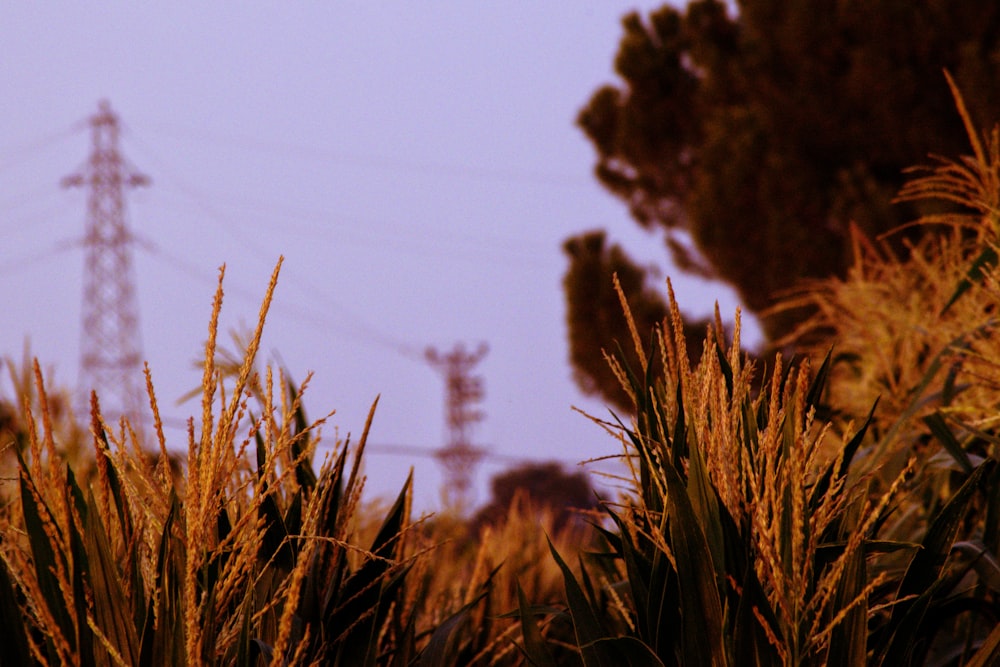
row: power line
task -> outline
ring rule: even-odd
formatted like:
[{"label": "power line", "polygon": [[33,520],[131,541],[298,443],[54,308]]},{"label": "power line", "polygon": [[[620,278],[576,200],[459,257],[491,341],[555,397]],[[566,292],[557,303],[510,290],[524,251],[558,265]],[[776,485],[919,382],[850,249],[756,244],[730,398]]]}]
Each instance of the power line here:
[{"label": "power line", "polygon": [[[331,319],[314,308],[302,307],[278,297],[272,304],[272,309],[326,333],[334,329],[354,340],[394,351],[407,358],[422,360],[422,356],[415,346],[408,344],[371,327],[360,320],[349,315],[342,320]],[[140,244],[141,248],[157,259],[192,278],[209,285],[217,284],[218,276],[210,273],[148,241],[144,240]],[[226,291],[252,303],[258,303],[262,295],[226,277]],[[337,308],[347,312],[341,305],[337,304]]]},{"label": "power line", "polygon": [[[381,443],[374,443],[366,445],[365,451],[374,455],[405,456],[410,457],[414,456],[424,458],[439,459],[442,451],[440,447],[419,446]],[[512,465],[526,465],[551,460],[551,458],[542,459],[538,458],[513,456],[496,453],[492,447],[484,445],[481,458],[485,461],[492,461]]]},{"label": "power line", "polygon": [[[332,325],[342,331],[353,329],[353,337],[391,350],[406,358],[413,360],[423,360],[423,354],[419,346],[399,339],[367,323],[361,317],[293,268],[285,267],[285,274],[291,273],[296,286],[309,293],[316,300],[345,315],[344,322],[332,322],[324,317],[317,323],[327,326]],[[211,200],[199,190],[174,177],[175,186],[183,191],[211,219],[224,222],[229,219],[217,209]],[[234,239],[264,262],[270,262],[273,258],[272,253],[251,240],[235,226],[221,225]],[[146,243],[147,250],[155,248],[154,252],[191,275],[200,273],[189,264],[155,246]],[[315,309],[297,309],[283,301],[275,301],[275,307],[293,311],[296,317],[317,322]]]},{"label": "power line", "polygon": [[271,142],[233,135],[227,137],[202,129],[163,124],[145,127],[163,136],[186,141],[192,141],[200,145],[208,143],[273,155],[294,156],[298,158],[343,165],[355,168],[361,167],[382,171],[408,172],[450,178],[455,178],[571,188],[593,188],[593,182],[569,176],[514,168],[499,168],[465,164],[402,159],[368,153],[362,154],[319,147]]},{"label": "power line", "polygon": [[56,243],[44,249],[0,262],[0,275],[14,273],[31,266],[37,265],[38,263],[56,256],[72,247],[68,244],[62,243]]},{"label": "power line", "polygon": [[[544,260],[550,258],[548,246],[537,248],[539,254],[525,252],[524,247],[532,242],[518,239],[456,233],[428,233],[427,228],[413,224],[402,225],[370,218],[312,209],[308,210],[254,199],[241,194],[236,200],[241,216],[237,219],[224,212],[224,208],[233,208],[232,200],[227,204],[217,194],[208,194],[177,175],[171,167],[144,141],[129,132],[129,138],[150,162],[157,164],[161,182],[169,182],[179,192],[242,245],[256,254],[261,255],[260,247],[249,241],[246,234],[247,219],[261,218],[274,223],[273,216],[280,216],[280,223],[269,225],[269,231],[294,232],[311,237],[338,229],[342,235],[336,241],[342,242],[345,229],[351,237],[348,242],[375,245],[384,251],[387,246],[413,254],[454,259],[469,259],[469,246],[477,246],[488,252],[484,260],[494,263],[499,262],[521,268],[540,268],[548,265]],[[320,221],[322,225],[295,224],[295,220],[304,221]],[[373,235],[372,229],[381,228],[381,236]],[[364,230],[364,234],[358,235],[357,230]]]},{"label": "power line", "polygon": [[[150,180],[127,163],[119,148],[120,122],[107,103],[102,101],[97,114],[90,118],[92,149],[85,166],[62,182],[64,186],[84,186],[88,188],[86,233],[80,242],[59,244],[48,250],[0,264],[0,272],[13,270],[79,244],[86,250],[80,383],[82,390],[98,389],[105,415],[118,413],[140,422],[137,399],[144,394],[137,389],[140,354],[138,311],[132,271],[131,246],[136,245],[188,275],[214,284],[217,280],[191,263],[166,251],[128,230],[123,189],[146,185]],[[447,442],[442,448],[430,449],[401,445],[375,446],[374,451],[432,457],[444,467],[446,484],[443,495],[448,506],[460,509],[467,506],[475,468],[483,459],[525,464],[531,460],[493,454],[485,447],[472,444],[471,427],[486,416],[474,407],[484,396],[482,379],[471,372],[487,353],[485,343],[469,353],[460,343],[449,351],[425,350],[377,330],[350,313],[345,322],[333,322],[314,308],[300,308],[280,300],[274,306],[319,326],[353,329],[358,338],[392,350],[409,359],[428,363],[445,376]],[[294,275],[294,281],[318,299],[345,313],[346,309],[304,275]],[[227,219],[197,188],[186,192],[212,219]],[[227,226],[228,230],[258,255],[271,254]],[[229,284],[227,289],[255,302],[259,295],[238,285]]]},{"label": "power line", "polygon": [[28,159],[35,157],[43,150],[67,138],[76,134],[87,127],[86,122],[79,122],[50,134],[44,135],[19,145],[0,148],[0,174],[16,167],[22,167]]}]

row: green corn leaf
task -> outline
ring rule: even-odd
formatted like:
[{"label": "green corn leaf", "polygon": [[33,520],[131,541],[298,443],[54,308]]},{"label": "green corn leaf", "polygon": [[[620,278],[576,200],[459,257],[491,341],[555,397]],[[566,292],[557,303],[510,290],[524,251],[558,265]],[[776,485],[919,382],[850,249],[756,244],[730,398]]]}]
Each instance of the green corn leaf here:
[{"label": "green corn leaf", "polygon": [[261,431],[256,420],[252,420],[253,424],[253,429],[255,437],[255,449],[257,469],[256,468],[258,483],[264,480],[264,471],[266,464],[266,448]]},{"label": "green corn leaf", "polygon": [[183,543],[174,537],[175,523],[182,510],[176,491],[172,491],[170,508],[166,518],[157,551],[157,561],[153,585],[155,594],[149,596],[140,645],[139,667],[154,667],[187,663],[185,648],[183,617],[183,564],[184,560]]},{"label": "green corn leaf", "polygon": [[296,491],[287,507],[283,520],[289,535],[299,535],[302,531],[303,490],[301,488]]},{"label": "green corn leaf", "polygon": [[626,434],[638,454],[638,461],[640,472],[640,491],[644,506],[654,513],[659,514],[662,510],[662,500],[653,485],[650,465],[653,455],[649,449],[648,441],[641,436],[625,426],[621,419],[613,412],[611,412],[612,417],[618,425],[623,433]]},{"label": "green corn leaf", "polygon": [[69,571],[69,565],[66,560],[60,544],[51,542],[44,526],[46,522],[56,530],[53,539],[59,540],[58,528],[50,511],[42,502],[36,502],[37,489],[32,481],[22,459],[19,477],[22,508],[28,540],[35,568],[35,574],[43,599],[35,602],[45,604],[49,610],[70,646],[70,650],[75,652],[77,648],[76,632],[68,607],[69,602],[64,598],[55,574],[57,559],[63,571]]},{"label": "green corn leaf", "polygon": [[[98,421],[94,426],[94,431],[101,442],[94,448],[97,456],[103,460],[107,478],[118,520],[118,525],[125,543],[132,541],[134,529],[131,519],[131,514],[128,510],[128,505],[122,487],[117,468],[109,455],[110,446],[105,432]],[[106,519],[110,521],[110,516]]]},{"label": "green corn leaf", "polygon": [[[102,632],[127,664],[137,664],[139,657],[137,627],[129,610],[133,606],[126,598],[117,559],[113,553],[105,528],[96,511],[87,513],[84,539],[89,567],[88,579],[93,593],[94,617]],[[142,589],[132,592],[133,596],[141,598]]]},{"label": "green corn leaf", "polygon": [[417,663],[418,667],[435,667],[439,665],[447,665],[460,664],[462,655],[462,645],[468,642],[473,610],[480,604],[490,591],[493,578],[500,569],[498,565],[487,577],[482,588],[475,598],[463,606],[457,611],[437,626],[431,636]]},{"label": "green corn leaf", "polygon": [[[333,593],[340,589],[344,574],[344,551],[323,540],[315,548],[313,557],[305,579],[299,611],[308,622],[317,622],[330,616],[337,602]],[[343,447],[334,465],[323,473],[317,484],[317,492],[321,494],[319,516],[317,528],[317,537],[337,538],[341,525],[347,520],[340,516],[347,448]]]},{"label": "green corn leaf", "polygon": [[258,550],[258,558],[263,563],[270,562],[284,572],[289,572],[294,568],[295,556],[293,546],[283,519],[273,494],[268,493],[261,502],[258,511],[264,522],[265,531]]},{"label": "green corn leaf", "polygon": [[915,555],[908,568],[900,585],[900,597],[920,592],[926,589],[927,583],[937,580],[953,546],[957,532],[965,516],[966,507],[996,464],[995,460],[988,459],[973,471],[955,494],[935,517],[922,541],[922,547]]},{"label": "green corn leaf", "polygon": [[[269,665],[273,664],[274,654],[273,646],[258,638],[251,639],[249,654],[250,665],[256,665],[260,664],[259,658],[263,661],[263,664]],[[282,665],[287,665],[287,660],[282,660]]]},{"label": "green corn leaf", "polygon": [[588,569],[584,565],[582,555],[578,555],[580,570],[580,582],[592,609],[598,609],[600,605],[598,596]]},{"label": "green corn leaf", "polygon": [[942,571],[955,541],[955,537],[965,517],[968,505],[996,465],[996,461],[989,459],[976,468],[954,495],[939,512],[929,527],[921,543],[921,548],[914,554],[900,583],[896,596],[900,600],[915,595],[913,600],[901,602],[894,606],[881,650],[877,651],[877,659],[874,664],[889,667],[893,665],[912,664],[912,660],[920,658],[914,652],[920,650],[911,639],[919,633],[928,609],[940,590],[944,589],[946,581],[942,577]]},{"label": "green corn leaf", "polygon": [[[77,621],[77,658],[81,667],[89,667],[97,664],[94,634],[86,619],[88,614],[87,591],[90,587],[89,576],[89,561],[86,548],[75,521],[70,521],[69,530],[69,547],[72,558],[72,576],[73,600]],[[75,510],[85,522],[88,515],[86,504],[71,468],[66,464],[67,483],[63,490],[66,495],[67,507],[72,500],[73,506],[71,512]],[[103,648],[99,652],[105,654]]]},{"label": "green corn leaf", "polygon": [[644,396],[643,406],[652,407],[657,403],[649,390],[655,386],[655,377],[657,364],[654,356],[658,348],[655,343],[656,337],[655,330],[651,332],[651,338],[648,348],[651,352],[647,356],[647,362],[643,384]]},{"label": "green corn leaf", "polygon": [[989,271],[997,265],[998,257],[996,250],[991,246],[986,246],[970,266],[964,278],[960,280],[953,295],[942,309],[939,315],[944,315],[964,293],[971,289],[974,283],[981,281]]},{"label": "green corn leaf", "polygon": [[568,603],[577,641],[585,667],[616,667],[619,663],[610,648],[596,643],[600,639],[612,637],[601,621],[598,613],[592,606],[576,578],[559,554],[550,540],[548,541],[550,551],[562,573]]},{"label": "green corn leaf", "polygon": [[702,529],[711,557],[710,562],[716,565],[716,590],[725,590],[724,556],[725,546],[719,508],[719,499],[709,476],[699,445],[689,447],[687,495],[694,513],[697,523]]},{"label": "green corn leaf", "polygon": [[650,648],[640,640],[633,637],[624,636],[597,640],[592,646],[603,650],[607,650],[616,657],[615,667],[664,667],[664,664]]},{"label": "green corn leaf", "polygon": [[412,471],[411,471],[387,516],[372,543],[370,550],[371,552],[384,558],[394,558],[399,541],[406,519],[406,503],[409,490],[412,484]]},{"label": "green corn leaf", "polygon": [[932,434],[959,465],[965,474],[971,474],[974,468],[968,454],[949,427],[940,412],[936,411],[932,414],[921,418]]},{"label": "green corn leaf", "polygon": [[[725,546],[725,560],[728,578],[740,582],[738,588],[727,583],[727,606],[736,613],[727,610],[727,632],[731,637],[734,656],[739,656],[742,664],[764,667],[781,663],[780,659],[763,626],[768,628],[773,637],[782,637],[782,631],[754,569],[755,555],[752,545],[750,522],[744,518],[742,527],[738,525],[723,503],[719,507]],[[663,651],[658,651],[658,655],[664,656]],[[675,623],[675,627],[679,626],[679,618]]]},{"label": "green corn leaf", "polygon": [[518,601],[518,607],[521,631],[524,644],[523,651],[528,660],[533,667],[557,667],[528,604],[525,594],[519,582],[516,586]]},{"label": "green corn leaf", "polygon": [[981,540],[967,540],[955,544],[952,549],[953,553],[961,554],[962,559],[967,563],[967,567],[973,569],[977,573],[979,581],[995,592],[1000,592],[1000,563],[996,557]]},{"label": "green corn leaf", "polygon": [[5,558],[0,557],[0,625],[3,629],[4,636],[0,644],[0,665],[34,665],[34,660],[30,651],[27,633],[27,621],[18,602],[24,595],[12,575]]},{"label": "green corn leaf", "polygon": [[628,358],[623,349],[619,341],[615,340],[615,345],[617,352],[617,358],[629,384],[632,392],[634,392],[637,405],[637,413],[641,414],[644,407],[649,399],[645,392],[645,388],[633,371],[630,365],[626,361]]},{"label": "green corn leaf", "polygon": [[[603,537],[609,546],[616,554],[620,554],[622,549],[622,536],[592,521],[586,523],[594,530]],[[614,512],[607,508],[604,508],[620,528],[623,524]],[[590,555],[600,555],[601,552],[594,552]]]},{"label": "green corn leaf", "polygon": [[672,437],[670,440],[673,464],[677,468],[681,467],[683,459],[688,456],[687,430],[682,388],[679,378],[676,389],[675,404],[677,413],[676,415]]},{"label": "green corn leaf", "polygon": [[995,554],[1000,554],[1000,468],[996,468],[990,475],[990,479],[985,486],[986,500],[986,509],[983,532],[983,542],[990,551]]},{"label": "green corn leaf", "polygon": [[[135,529],[127,498],[124,493],[118,469],[113,460],[109,455],[110,448],[106,433],[100,424],[99,420],[95,420],[92,431],[99,440],[95,447],[95,456],[103,458],[108,486],[111,492],[118,529],[121,535],[121,540],[129,551],[125,555],[125,569],[123,576],[129,578],[132,591],[144,591],[146,587],[142,572],[139,540],[135,536]],[[145,604],[141,594],[134,593],[131,601],[134,628],[142,628],[145,623]],[[111,521],[111,517],[106,517],[106,521]],[[109,524],[108,531],[113,530]]]},{"label": "green corn leaf", "polygon": [[[416,646],[417,638],[416,628],[418,613],[416,609],[412,610],[400,624],[399,620],[402,615],[397,606],[395,638],[397,638],[396,647],[393,653],[393,665],[413,665],[416,661]],[[424,599],[425,596],[421,595],[416,599]]]},{"label": "green corn leaf", "polygon": [[[865,665],[867,660],[868,626],[868,605],[864,603],[851,607],[841,621],[835,626],[831,635],[827,660],[829,665]],[[848,555],[844,571],[837,587],[834,614],[850,606],[862,592],[867,582],[866,554],[864,549],[859,549]]]},{"label": "green corn leaf", "polygon": [[[295,474],[298,484],[308,492],[315,488],[317,481],[317,477],[313,469],[311,457],[302,456],[307,447],[302,442],[308,443],[308,439],[294,436],[291,444],[291,452],[296,462]],[[293,436],[305,434],[308,428],[308,421],[303,407],[300,402],[294,414],[295,430]],[[293,403],[298,397],[297,389],[292,381],[288,379],[287,386],[290,399]]]},{"label": "green corn leaf", "polygon": [[[760,410],[754,411],[751,401],[748,399],[743,402],[741,409],[742,414],[741,425],[744,446],[749,450],[751,459],[755,458],[759,449],[759,433],[763,427],[762,424],[766,421],[766,417],[761,417]],[[767,401],[760,401],[762,407]]]},{"label": "green corn leaf", "polygon": [[[892,553],[908,550],[915,552],[922,547],[919,543],[893,540],[879,540],[872,539],[864,541],[865,549],[869,555]],[[817,562],[826,565],[831,564],[842,555],[847,545],[847,540],[841,540],[825,542],[817,547]]]},{"label": "green corn leaf", "polygon": [[625,565],[628,585],[635,607],[640,638],[653,642],[654,648],[657,648],[658,622],[660,614],[660,607],[663,603],[662,591],[651,592],[650,587],[654,573],[652,563],[635,549],[631,536],[623,521],[616,513],[608,511],[619,530],[617,537],[618,553]]},{"label": "green corn leaf", "polygon": [[781,663],[780,657],[761,624],[761,617],[766,624],[774,637],[782,638],[782,633],[754,569],[752,560],[743,558],[745,562],[741,590],[736,606],[733,634],[734,655],[739,657],[739,664],[755,667],[768,667]]},{"label": "green corn leaf", "polygon": [[844,453],[840,465],[835,469],[835,461],[830,463],[822,476],[813,487],[810,497],[810,508],[816,509],[833,481],[842,479],[848,472],[850,464],[860,447],[874,419],[874,413],[880,400],[876,399],[865,420],[844,448]]},{"label": "green corn leaf", "polygon": [[263,563],[271,563],[282,571],[287,573],[293,569],[295,560],[294,546],[289,538],[289,533],[274,495],[268,491],[268,483],[265,477],[266,457],[266,447],[259,428],[254,427],[256,451],[258,491],[263,497],[258,509],[258,515],[263,521],[265,531],[258,549],[258,560]]},{"label": "green corn leaf", "polygon": [[673,465],[665,461],[661,464],[667,491],[667,513],[664,518],[670,517],[669,526],[670,543],[676,563],[682,609],[682,640],[685,665],[719,666],[728,664],[723,634],[724,620],[712,551],[688,497],[686,488]]},{"label": "green corn leaf", "polygon": [[369,550],[375,557],[369,559],[350,576],[346,580],[339,591],[326,591],[336,609],[324,619],[329,637],[341,637],[338,648],[340,665],[371,665],[377,656],[377,633],[409,567],[394,566],[399,539],[406,519],[406,500],[412,480],[412,474],[407,479],[396,500],[382,524]]},{"label": "green corn leaf", "polygon": [[892,479],[902,470],[909,455],[909,448],[903,448],[890,457],[887,452],[896,442],[900,431],[911,422],[916,413],[923,407],[925,392],[942,367],[946,358],[953,354],[956,349],[966,348],[968,339],[994,326],[994,321],[988,321],[982,325],[953,339],[932,358],[922,378],[911,391],[907,406],[884,434],[874,449],[871,456],[867,457],[870,466],[878,464],[882,466],[882,473],[886,479]]},{"label": "green corn leaf", "polygon": [[714,347],[715,349],[720,368],[724,378],[727,390],[727,396],[732,399],[734,391],[734,381],[733,370],[721,346],[717,343]]},{"label": "green corn leaf", "polygon": [[[382,576],[375,580],[371,587],[362,591],[361,603],[354,608],[365,609],[365,615],[361,622],[355,624],[350,632],[342,635],[337,647],[338,651],[336,664],[352,667],[356,666],[374,667],[377,663],[380,648],[378,639],[381,630],[385,625],[387,614],[396,601],[412,565],[406,564],[386,571]],[[344,587],[350,587],[352,582],[349,578]],[[340,630],[347,626],[340,626]]]},{"label": "green corn leaf", "polygon": [[649,626],[649,634],[644,638],[658,655],[671,655],[677,647],[677,628],[681,626],[682,619],[678,585],[678,578],[667,555],[658,549],[654,552],[649,569],[649,597],[646,609]]},{"label": "green corn leaf", "polygon": [[822,394],[826,387],[832,360],[832,349],[827,352],[821,365],[812,380],[806,396],[806,407],[818,408],[821,402]]},{"label": "green corn leaf", "polygon": [[252,639],[251,634],[252,613],[254,605],[254,590],[249,590],[241,603],[239,613],[241,618],[240,631],[239,637],[236,643],[236,653],[234,665],[256,665],[256,656],[251,657],[251,643]]}]

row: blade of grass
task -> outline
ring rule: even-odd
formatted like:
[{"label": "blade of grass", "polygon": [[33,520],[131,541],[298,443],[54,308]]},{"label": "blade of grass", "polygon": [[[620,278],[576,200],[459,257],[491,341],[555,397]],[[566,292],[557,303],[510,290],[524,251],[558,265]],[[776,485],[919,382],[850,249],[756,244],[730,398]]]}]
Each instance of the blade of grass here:
[{"label": "blade of grass", "polygon": [[670,542],[676,564],[682,608],[693,613],[682,617],[683,654],[691,665],[721,666],[728,663],[723,636],[724,620],[717,582],[717,572],[711,549],[688,497],[686,488],[671,463],[663,461],[662,470],[667,492],[667,512],[663,518],[670,517],[669,526]]},{"label": "blade of grass", "polygon": [[523,589],[518,581],[516,586],[520,624],[524,645],[523,649],[526,656],[533,667],[557,667],[549,649],[530,609]]},{"label": "blade of grass", "polygon": [[978,466],[936,516],[927,531],[919,549],[911,560],[897,590],[896,597],[900,602],[894,606],[888,624],[887,637],[881,650],[876,652],[877,658],[874,664],[885,666],[907,664],[917,657],[913,652],[919,650],[912,639],[919,634],[926,613],[933,599],[943,585],[942,572],[960,526],[965,517],[967,506],[995,466],[997,461],[988,459]]},{"label": "blade of grass", "polygon": [[[42,500],[41,495],[31,479],[22,458],[22,467],[19,474],[22,509],[27,536],[35,569],[34,573],[40,589],[43,599],[34,601],[39,604],[45,604],[52,615],[70,652],[75,656],[77,649],[75,627],[56,572],[69,572],[69,566],[63,554],[62,546],[58,543],[60,532],[53,516]],[[51,530],[51,534],[47,531],[47,527]]]},{"label": "blade of grass", "polygon": [[958,464],[966,475],[971,474],[974,467],[967,453],[959,442],[939,411],[935,411],[933,414],[925,416],[922,420],[933,435]]},{"label": "blade of grass", "polygon": [[611,636],[601,621],[598,613],[592,606],[575,576],[549,539],[549,549],[563,575],[564,586],[576,636],[577,645],[580,649],[585,667],[616,667],[619,663],[609,647],[597,644],[598,640],[607,638]]},{"label": "blade of grass", "polygon": [[24,599],[24,594],[12,576],[5,558],[0,557],[0,627],[4,627],[4,637],[0,644],[0,665],[29,665],[35,663],[30,651],[27,630],[29,626],[19,603],[18,598]]}]

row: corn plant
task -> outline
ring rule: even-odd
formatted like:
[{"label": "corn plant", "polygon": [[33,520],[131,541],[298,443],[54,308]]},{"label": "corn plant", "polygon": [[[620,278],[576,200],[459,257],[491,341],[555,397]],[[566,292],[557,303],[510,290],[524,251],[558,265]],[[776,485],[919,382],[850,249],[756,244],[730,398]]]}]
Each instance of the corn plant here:
[{"label": "corn plant", "polygon": [[[94,451],[92,483],[82,483],[59,454],[44,382],[35,368],[39,416],[26,406],[27,444],[18,454],[17,501],[4,506],[0,567],[0,613],[4,620],[3,664],[110,664],[133,665],[204,664],[411,664],[417,655],[414,609],[402,603],[406,577],[416,557],[404,555],[409,522],[409,481],[384,517],[369,544],[357,544],[355,532],[363,482],[360,465],[371,416],[351,459],[347,442],[315,471],[312,462],[322,422],[306,423],[299,390],[281,380],[276,393],[272,373],[254,379],[251,372],[270,298],[278,278],[276,268],[243,362],[231,387],[214,366],[217,323],[222,299],[222,273],[214,305],[205,355],[201,423],[188,422],[188,454],[182,471],[172,469],[148,368],[147,381],[158,452],[151,455],[142,446],[142,439],[124,419],[117,427],[104,423],[96,396],[92,399],[91,430]],[[255,382],[261,401],[256,418],[249,402]]]},{"label": "corn plant", "polygon": [[[549,509],[536,509],[525,496],[519,496],[511,505],[504,520],[470,534],[468,524],[455,522],[446,515],[428,523],[428,537],[435,546],[432,558],[419,562],[414,570],[418,590],[425,591],[432,623],[438,627],[420,664],[487,666],[524,664],[519,608],[522,595],[532,615],[539,614],[545,619],[539,632],[551,645],[555,656],[565,660],[574,655],[571,647],[573,632],[568,617],[547,615],[563,600],[562,573],[549,555],[549,538],[565,553],[577,554],[593,543],[594,534],[585,523],[558,522],[556,513]],[[456,608],[463,610],[446,619],[443,611]]]},{"label": "corn plant", "polygon": [[[906,507],[913,462],[906,464],[882,491],[873,473],[855,474],[852,463],[872,441],[873,406],[862,423],[840,435],[816,418],[831,362],[828,356],[813,376],[808,359],[786,366],[779,355],[759,393],[754,392],[753,363],[739,351],[739,316],[732,343],[726,347],[720,319],[708,333],[699,365],[691,369],[679,313],[672,294],[667,333],[655,332],[651,347],[645,348],[633,326],[633,344],[643,367],[632,370],[609,356],[610,363],[635,402],[634,422],[609,424],[620,434],[632,472],[631,494],[624,501],[605,503],[613,528],[598,527],[610,548],[592,557],[577,579],[555,548],[551,552],[564,573],[567,601],[583,665],[791,665],[920,664],[930,651],[920,640],[942,616],[936,615],[970,569],[968,561],[949,559],[963,518],[997,468],[991,458],[974,465],[916,542],[885,539],[881,534],[893,514]],[[547,664],[546,643],[531,631],[532,614],[522,611],[526,652],[536,664]],[[995,652],[979,635],[969,645],[984,660]]]},{"label": "corn plant", "polygon": [[[236,341],[242,355],[219,352],[215,343],[222,298],[222,273],[214,302],[203,364],[200,421],[188,420],[186,459],[167,451],[150,370],[146,374],[154,432],[136,432],[127,421],[105,424],[96,395],[91,400],[89,457],[77,441],[83,432],[66,412],[58,412],[36,361],[30,372],[15,373],[22,414],[5,429],[5,455],[13,460],[14,477],[2,480],[4,501],[0,507],[0,617],[6,640],[0,643],[0,664],[239,665],[520,665],[518,598],[521,584],[541,609],[560,600],[561,573],[547,555],[546,531],[566,553],[578,550],[583,539],[570,529],[556,534],[551,518],[517,503],[504,523],[480,535],[468,536],[466,526],[449,515],[410,521],[410,480],[390,504],[362,503],[364,450],[375,404],[357,444],[338,442],[324,461],[315,461],[325,419],[310,423],[301,402],[309,380],[297,386],[281,373],[256,372],[255,360],[268,305],[277,281],[276,267],[254,332]],[[568,636],[566,621],[548,624],[545,636],[555,641]]]}]

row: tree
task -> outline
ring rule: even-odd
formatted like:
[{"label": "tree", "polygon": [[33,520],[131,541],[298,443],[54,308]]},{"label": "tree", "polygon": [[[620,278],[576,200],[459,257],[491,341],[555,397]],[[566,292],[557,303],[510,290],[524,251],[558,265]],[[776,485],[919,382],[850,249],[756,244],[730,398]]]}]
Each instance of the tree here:
[{"label": "tree", "polygon": [[[599,231],[581,235],[567,241],[563,249],[571,258],[570,268],[563,281],[567,296],[571,359],[577,384],[588,394],[600,393],[613,406],[624,412],[631,412],[634,402],[614,375],[604,356],[605,352],[622,356],[629,368],[635,369],[639,366],[614,281],[616,277],[627,299],[629,310],[641,335],[645,335],[664,320],[667,310],[661,296],[646,284],[644,271],[633,264],[619,244],[607,246],[605,233]],[[708,323],[702,320],[685,324],[685,333],[690,346],[687,351],[690,359],[697,362]]]},{"label": "tree", "polygon": [[[928,163],[928,154],[953,155],[967,152],[967,141],[942,71],[946,68],[956,79],[976,124],[990,128],[1000,115],[1000,3],[941,0],[740,0],[738,14],[732,16],[720,0],[696,0],[681,11],[667,5],[644,18],[634,12],[627,15],[614,67],[621,81],[598,89],[578,116],[578,124],[597,150],[596,176],[605,187],[625,202],[638,225],[663,232],[675,266],[732,284],[748,310],[762,317],[765,334],[772,342],[791,330],[806,313],[765,314],[782,292],[803,279],[842,275],[850,261],[849,230],[852,223],[871,238],[884,234],[917,217],[915,205],[892,204],[910,166]],[[566,282],[572,359],[583,390],[597,391],[616,404],[613,388],[581,358],[593,347],[610,348],[614,341],[597,337],[608,330],[602,296],[586,307],[586,284],[599,280],[592,254],[577,252],[597,238],[589,233],[566,242],[570,262]],[[636,274],[629,280],[648,313],[663,307],[622,249],[613,247],[607,256]],[[894,236],[898,248],[905,249],[906,234],[922,233],[912,229]]]},{"label": "tree", "polygon": [[539,463],[526,463],[494,476],[491,481],[492,498],[490,502],[478,511],[471,522],[474,528],[503,521],[513,503],[520,497],[527,500],[536,509],[546,508],[553,511],[556,530],[574,519],[575,510],[595,508],[597,504],[595,494],[587,476],[580,471],[569,475],[558,462]]}]

